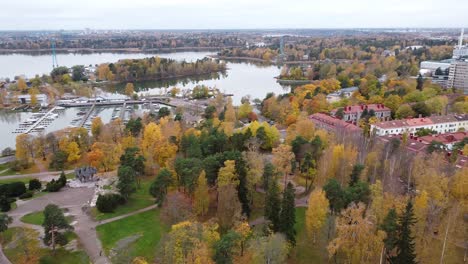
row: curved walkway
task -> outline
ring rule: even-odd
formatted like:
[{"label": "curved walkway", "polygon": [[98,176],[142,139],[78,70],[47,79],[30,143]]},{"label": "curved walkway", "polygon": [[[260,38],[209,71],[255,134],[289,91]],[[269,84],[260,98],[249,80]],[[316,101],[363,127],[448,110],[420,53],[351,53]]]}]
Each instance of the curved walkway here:
[{"label": "curved walkway", "polygon": [[[98,264],[106,264],[110,262],[102,251],[102,246],[95,231],[96,223],[89,215],[84,212],[82,208],[87,205],[93,196],[94,192],[94,188],[64,188],[59,192],[53,193],[49,193],[43,196],[30,200],[17,202],[18,207],[8,213],[13,219],[11,226],[24,226],[31,227],[31,226],[20,221],[21,217],[32,212],[41,211],[45,208],[46,205],[53,203],[57,205],[61,208],[66,208],[69,210],[69,214],[74,216],[76,223],[74,226],[75,232],[79,238],[81,244],[93,263]],[[39,227],[35,226],[35,229],[42,229]]]},{"label": "curved walkway", "polygon": [[[9,216],[13,217],[12,227],[17,226],[28,227],[37,230],[42,234],[43,232],[42,227],[21,222],[20,218],[29,213],[43,210],[47,204],[53,203],[57,205],[61,208],[67,208],[69,214],[73,216],[76,223],[74,226],[74,231],[77,235],[84,249],[94,264],[105,264],[110,263],[104,252],[100,241],[96,232],[96,227],[102,225],[157,208],[156,204],[119,216],[97,222],[88,215],[83,209],[93,197],[94,192],[94,188],[67,188],[55,193],[49,193],[43,196],[31,200],[23,201],[19,200],[16,208],[9,212]],[[0,246],[0,263],[10,264],[11,263],[4,255]]]}]

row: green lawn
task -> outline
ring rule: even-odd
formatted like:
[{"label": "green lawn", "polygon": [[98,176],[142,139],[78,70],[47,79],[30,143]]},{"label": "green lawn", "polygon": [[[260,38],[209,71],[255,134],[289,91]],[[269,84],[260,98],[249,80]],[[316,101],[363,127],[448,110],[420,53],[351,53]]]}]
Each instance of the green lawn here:
[{"label": "green lawn", "polygon": [[[20,219],[22,222],[35,225],[42,225],[44,218],[43,211],[37,211],[25,215]],[[68,223],[71,223],[73,220],[73,216],[69,216],[71,215],[65,217]]]},{"label": "green lawn", "polygon": [[144,179],[141,183],[141,188],[137,189],[136,193],[132,194],[129,200],[123,205],[117,207],[113,213],[103,213],[99,212],[96,208],[93,208],[93,213],[96,220],[103,220],[111,218],[132,212],[152,205],[154,204],[154,199],[149,193],[149,188],[153,180],[151,179]]},{"label": "green lawn", "polygon": [[29,177],[28,177],[26,178],[11,179],[7,179],[1,180],[1,177],[0,180],[0,184],[5,184],[15,182],[25,182],[23,183],[28,184],[31,179],[34,179]]},{"label": "green lawn", "polygon": [[309,238],[305,232],[305,214],[306,208],[296,208],[296,223],[295,227],[297,232],[296,241],[296,247],[292,250],[290,260],[289,258],[288,263],[300,264],[313,263],[328,263],[328,256],[326,248],[328,243],[326,238],[327,234],[326,232],[327,230],[325,226],[320,235],[316,243],[314,244],[311,238]]},{"label": "green lawn", "polygon": [[105,252],[109,255],[111,249],[116,248],[118,241],[131,236],[139,235],[139,238],[130,245],[124,245],[125,249],[129,250],[129,254],[133,257],[140,256],[144,257],[151,263],[155,256],[155,252],[161,236],[169,229],[159,220],[159,210],[152,210],[134,215],[123,219],[99,226],[96,229],[99,237],[103,245]]},{"label": "green lawn", "polygon": [[36,211],[38,212],[34,212],[24,215],[20,220],[25,223],[36,225],[42,225],[44,218],[43,211]]},{"label": "green lawn", "polygon": [[[54,257],[52,251],[53,250],[46,248],[40,248],[36,255],[36,261],[31,263],[38,263],[38,260],[41,259],[40,264],[61,264],[65,263],[70,264],[90,264],[89,259],[87,255],[84,251],[73,251],[75,252],[68,251],[62,248],[58,248]],[[9,244],[13,242],[13,244],[15,239],[14,234],[25,228],[17,227],[12,227],[0,235],[0,240],[3,246],[3,250],[8,259],[14,264],[18,263],[19,260],[24,253],[24,251],[20,248],[24,245],[16,246],[14,245],[10,246]],[[76,234],[70,232],[66,234],[67,238],[72,239],[76,239]],[[33,232],[38,235],[37,231]],[[29,239],[28,239],[28,241],[34,241]]]}]

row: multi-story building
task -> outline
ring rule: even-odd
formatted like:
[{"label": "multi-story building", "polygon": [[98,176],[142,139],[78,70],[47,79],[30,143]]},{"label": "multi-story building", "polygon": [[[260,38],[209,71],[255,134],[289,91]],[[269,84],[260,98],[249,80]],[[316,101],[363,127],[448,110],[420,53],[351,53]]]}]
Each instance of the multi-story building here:
[{"label": "multi-story building", "polygon": [[464,61],[460,60],[459,61],[455,61],[451,64],[448,81],[448,88],[453,88],[462,90],[464,94],[468,94],[468,61]]},{"label": "multi-story building", "polygon": [[406,133],[413,134],[422,129],[429,129],[434,131],[438,133],[451,133],[456,132],[462,130],[468,130],[468,113],[463,115],[458,115],[436,116],[429,117],[423,118],[416,118],[401,120],[395,120],[383,122],[376,123],[371,125],[371,131],[379,136],[402,134]]},{"label": "multi-story building", "polygon": [[[363,114],[367,114],[371,115],[372,114],[381,120],[389,120],[391,116],[391,109],[390,109],[382,104],[370,104],[366,105],[361,105],[347,106],[343,107],[343,120],[347,122],[355,122],[359,121]],[[331,111],[331,115],[335,117],[340,107]]]}]

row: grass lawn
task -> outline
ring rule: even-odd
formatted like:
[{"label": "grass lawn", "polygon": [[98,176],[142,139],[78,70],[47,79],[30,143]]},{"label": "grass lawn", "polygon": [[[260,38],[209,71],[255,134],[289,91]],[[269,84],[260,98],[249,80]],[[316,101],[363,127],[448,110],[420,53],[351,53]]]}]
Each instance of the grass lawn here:
[{"label": "grass lawn", "polygon": [[322,231],[315,244],[313,242],[311,238],[309,238],[305,232],[305,214],[306,208],[296,208],[296,223],[295,227],[297,232],[296,241],[297,239],[296,247],[292,251],[288,263],[300,264],[303,263],[328,263],[328,256],[326,248],[328,243],[326,239],[327,234],[326,232],[327,230],[325,226]]},{"label": "grass lawn", "polygon": [[[30,261],[31,264],[38,263],[41,258],[40,264],[60,264],[64,263],[71,264],[86,264],[90,263],[87,254],[83,251],[73,251],[75,252],[68,251],[62,248],[58,248],[54,257],[52,251],[53,250],[46,248],[40,248],[34,253],[36,257],[34,261]],[[25,228],[17,227],[12,227],[0,235],[0,240],[3,246],[3,250],[8,259],[14,264],[19,263],[22,259],[24,262],[23,254],[24,256],[24,251],[20,249],[22,245],[17,246],[13,245],[10,248],[9,244],[16,241],[15,240],[14,234]],[[73,232],[68,232],[72,234],[66,234],[67,238],[74,239],[77,237]],[[39,235],[37,231],[34,231],[35,234]],[[27,240],[29,241],[33,241],[32,238]]]},{"label": "grass lawn", "polygon": [[38,212],[34,212],[24,215],[20,220],[25,223],[36,225],[42,225],[44,218],[43,211],[36,211]]},{"label": "grass lawn", "polygon": [[254,192],[252,196],[253,201],[253,205],[251,209],[251,213],[249,219],[251,221],[263,216],[264,214],[265,194],[263,193],[258,192]]},{"label": "grass lawn", "polygon": [[159,219],[159,210],[152,210],[145,212],[116,221],[99,226],[96,229],[99,237],[103,245],[105,252],[109,255],[111,249],[116,248],[118,241],[131,236],[140,235],[138,239],[130,245],[122,245],[126,249],[131,249],[130,254],[132,257],[141,256],[145,258],[151,263],[155,256],[155,251],[161,237],[169,228],[164,225]]},{"label": "grass lawn", "polygon": [[141,181],[141,185],[140,189],[137,189],[136,193],[132,194],[130,198],[126,204],[117,207],[113,213],[103,213],[99,212],[96,208],[93,208],[93,214],[96,220],[102,220],[111,218],[132,212],[152,205],[154,204],[154,199],[149,193],[149,188],[153,180],[148,178]]},{"label": "grass lawn", "polygon": [[[42,225],[44,218],[43,211],[37,211],[25,215],[20,219],[22,222],[35,225]],[[68,223],[71,223],[73,220],[73,216],[70,215],[65,217]]]},{"label": "grass lawn", "polygon": [[29,177],[28,177],[26,178],[11,179],[7,179],[1,180],[1,177],[0,180],[0,184],[6,184],[14,182],[25,182],[23,183],[28,184],[31,179],[34,179]]}]

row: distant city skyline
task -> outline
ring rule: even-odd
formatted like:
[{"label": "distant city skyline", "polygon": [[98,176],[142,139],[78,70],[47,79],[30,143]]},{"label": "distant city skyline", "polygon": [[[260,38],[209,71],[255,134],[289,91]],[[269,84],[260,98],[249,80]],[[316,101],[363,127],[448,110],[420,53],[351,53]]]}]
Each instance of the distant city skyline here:
[{"label": "distant city skyline", "polygon": [[71,1],[49,0],[18,0],[1,3],[2,13],[0,17],[0,30],[54,30],[63,29],[67,30],[88,28],[97,29],[242,29],[295,28],[440,28],[447,27],[454,28],[467,27],[468,1],[452,0],[439,1],[433,0],[353,0],[334,0],[317,2],[308,0],[292,0],[288,1],[268,0],[173,0],[167,1],[129,0],[93,0]]}]

